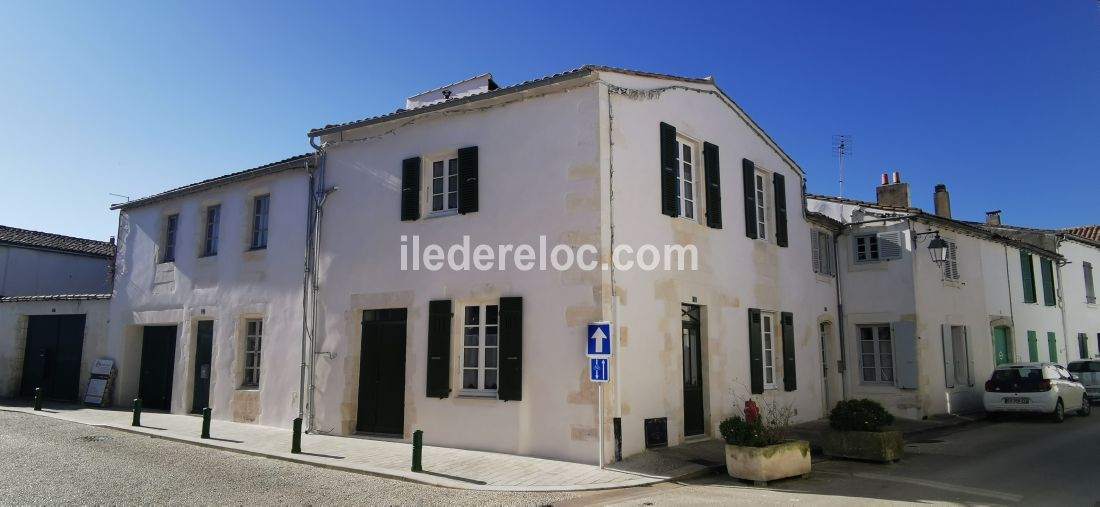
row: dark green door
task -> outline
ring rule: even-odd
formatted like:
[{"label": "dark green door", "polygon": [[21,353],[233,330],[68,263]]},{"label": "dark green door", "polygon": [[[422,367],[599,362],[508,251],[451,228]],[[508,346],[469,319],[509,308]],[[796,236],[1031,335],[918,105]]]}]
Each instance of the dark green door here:
[{"label": "dark green door", "polygon": [[684,422],[684,436],[701,435],[704,431],[703,388],[703,378],[701,370],[700,313],[699,307],[694,305],[682,305],[683,376]]},{"label": "dark green door", "polygon": [[72,401],[78,399],[79,384],[85,321],[85,315],[42,315],[44,316],[29,316],[20,395],[26,397],[34,396],[34,388],[42,388],[43,396],[47,398]]},{"label": "dark green door", "polygon": [[1004,327],[996,327],[994,330],[995,364],[998,365],[1004,364],[1012,362],[1012,360],[1009,349],[1008,328]]},{"label": "dark green door", "polygon": [[196,332],[196,355],[194,375],[194,387],[192,413],[201,413],[203,409],[209,406],[209,397],[212,360],[213,321],[198,321]]},{"label": "dark green door", "polygon": [[143,407],[151,409],[170,410],[173,380],[176,333],[176,326],[145,326],[143,333],[141,360],[141,368],[139,382],[139,396],[143,401]]},{"label": "dark green door", "polygon": [[358,408],[356,429],[361,432],[403,436],[406,338],[406,309],[365,310],[363,323]]}]

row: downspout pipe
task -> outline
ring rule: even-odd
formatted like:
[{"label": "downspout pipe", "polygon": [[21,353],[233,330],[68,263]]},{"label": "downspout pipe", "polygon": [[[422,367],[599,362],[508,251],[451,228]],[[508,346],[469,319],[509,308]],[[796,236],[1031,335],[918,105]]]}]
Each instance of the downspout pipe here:
[{"label": "downspout pipe", "polygon": [[312,259],[314,200],[313,195],[315,183],[315,171],[317,164],[307,166],[308,174],[307,205],[307,224],[304,258],[302,290],[302,314],[301,353],[298,418],[305,420],[305,406],[308,362],[310,357],[308,345],[309,337],[308,314],[312,269]]},{"label": "downspout pipe", "polygon": [[[303,301],[303,356],[308,356],[308,381],[303,394],[307,397],[306,411],[307,432],[316,432],[315,423],[315,373],[317,350],[317,328],[318,300],[317,295],[319,288],[318,276],[319,256],[324,202],[330,194],[338,189],[337,187],[325,188],[325,181],[327,154],[326,148],[328,143],[317,144],[314,137],[309,137],[310,144],[317,152],[318,160],[316,172],[311,178],[309,235],[307,249],[307,263]],[[304,339],[308,337],[308,347]]]},{"label": "downspout pipe", "polygon": [[[1069,330],[1064,297],[1063,286],[1062,267],[1065,261],[1053,260],[1056,267],[1056,293],[1057,303],[1060,308],[1063,331],[1063,342],[1065,345],[1065,362],[1067,365],[1070,360],[1070,330]],[[1056,244],[1055,251],[1060,250],[1061,244],[1064,240],[1064,237],[1056,236]],[[1086,357],[1081,359],[1088,359]]]}]

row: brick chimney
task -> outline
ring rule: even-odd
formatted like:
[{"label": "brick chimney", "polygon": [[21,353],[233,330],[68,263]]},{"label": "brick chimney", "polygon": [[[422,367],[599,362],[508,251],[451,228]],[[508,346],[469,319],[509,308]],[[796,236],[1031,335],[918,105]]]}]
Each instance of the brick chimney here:
[{"label": "brick chimney", "polygon": [[1001,225],[1001,210],[994,210],[986,213],[986,225]]},{"label": "brick chimney", "polygon": [[945,218],[952,218],[951,212],[950,197],[945,184],[938,184],[935,186],[934,203],[935,215]]},{"label": "brick chimney", "polygon": [[905,207],[911,207],[909,184],[901,182],[900,177],[900,172],[895,171],[893,174],[893,183],[890,182],[886,173],[882,174],[881,185],[877,187],[876,191],[877,195],[877,203],[884,206]]}]

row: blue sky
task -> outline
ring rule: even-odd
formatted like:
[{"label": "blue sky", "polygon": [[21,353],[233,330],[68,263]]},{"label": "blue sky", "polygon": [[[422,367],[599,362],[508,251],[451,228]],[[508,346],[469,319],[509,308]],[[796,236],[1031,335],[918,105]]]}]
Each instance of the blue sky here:
[{"label": "blue sky", "polygon": [[1096,0],[897,1],[623,2],[308,2],[4,2],[0,38],[0,167],[0,224],[103,239],[117,231],[117,214],[108,210],[114,192],[137,197],[308,151],[308,129],[394,110],[414,93],[488,71],[504,86],[590,63],[690,76],[712,76],[807,172],[810,192],[836,194],[837,162],[829,149],[833,133],[854,136],[854,153],[846,165],[845,196],[872,200],[880,172],[898,170],[912,186],[914,205],[930,208],[934,183],[948,184],[956,218],[980,220],[988,209],[1003,209],[1006,223],[1044,228],[1100,223],[1096,207],[1100,177],[1100,4]]}]

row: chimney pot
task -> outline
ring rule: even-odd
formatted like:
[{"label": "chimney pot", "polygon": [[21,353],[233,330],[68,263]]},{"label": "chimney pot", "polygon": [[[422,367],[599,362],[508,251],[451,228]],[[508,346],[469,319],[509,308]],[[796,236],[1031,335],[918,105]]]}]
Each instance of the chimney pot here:
[{"label": "chimney pot", "polygon": [[890,177],[889,173],[883,173],[881,179],[881,185],[876,189],[877,199],[877,203],[884,206],[901,207],[907,208],[911,206],[909,187],[908,183],[902,183],[900,180],[900,172],[894,172],[894,182],[890,183]]},{"label": "chimney pot", "polygon": [[899,171],[895,171],[894,173],[893,171],[893,183],[897,184],[901,182],[900,176],[900,172]]},{"label": "chimney pot", "polygon": [[938,184],[935,186],[934,201],[935,215],[948,219],[952,218],[951,213],[950,197],[945,184]]},{"label": "chimney pot", "polygon": [[881,185],[887,185],[889,182],[887,173],[882,173],[881,178]]},{"label": "chimney pot", "polygon": [[987,225],[1001,225],[1001,214],[1002,210],[994,210],[986,213],[986,221]]}]

